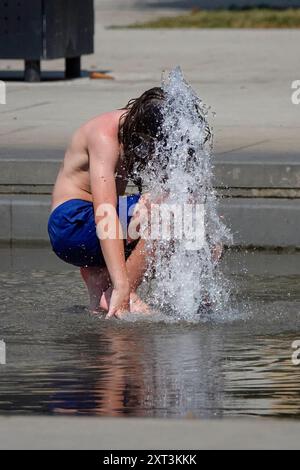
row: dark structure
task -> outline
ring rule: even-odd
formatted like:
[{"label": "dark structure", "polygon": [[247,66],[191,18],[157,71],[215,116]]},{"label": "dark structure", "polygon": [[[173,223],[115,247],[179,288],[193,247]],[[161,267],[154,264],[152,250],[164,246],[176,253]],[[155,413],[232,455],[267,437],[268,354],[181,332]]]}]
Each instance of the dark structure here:
[{"label": "dark structure", "polygon": [[94,53],[94,0],[0,0],[0,59],[25,59],[25,80],[31,82],[40,80],[40,60],[66,58],[66,78],[75,78],[80,76],[81,70],[81,55]]}]

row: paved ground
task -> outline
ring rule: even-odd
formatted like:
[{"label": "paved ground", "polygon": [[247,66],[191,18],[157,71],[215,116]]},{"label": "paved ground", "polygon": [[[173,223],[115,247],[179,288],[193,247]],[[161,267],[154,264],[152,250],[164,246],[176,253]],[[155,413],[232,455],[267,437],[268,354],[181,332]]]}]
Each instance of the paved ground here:
[{"label": "paved ground", "polygon": [[254,420],[250,421],[236,420],[213,420],[209,421],[189,420],[130,419],[68,418],[19,418],[0,418],[0,449],[37,450],[45,449],[70,450],[84,450],[145,449],[183,449],[271,449],[300,449],[299,439],[300,424],[296,422]]},{"label": "paved ground", "polygon": [[[0,230],[0,240],[19,239],[16,229],[19,223],[19,211],[24,215],[24,222],[34,215],[36,221],[49,209],[49,197],[23,197],[22,193],[49,194],[60,161],[72,132],[86,120],[99,113],[122,106],[132,97],[137,96],[146,89],[159,84],[162,72],[180,64],[186,76],[206,103],[210,105],[217,117],[211,119],[215,134],[216,171],[218,184],[232,188],[245,188],[237,194],[240,198],[233,201],[228,213],[235,232],[241,231],[236,243],[264,244],[268,241],[270,223],[276,230],[270,245],[278,244],[284,236],[283,245],[299,245],[300,222],[298,201],[300,186],[300,106],[293,105],[291,99],[291,83],[300,78],[297,58],[300,31],[294,30],[279,31],[193,30],[146,30],[106,29],[109,24],[124,24],[154,15],[169,14],[170,10],[155,7],[147,9],[134,7],[133,0],[115,0],[111,2],[97,0],[95,54],[83,59],[83,78],[73,81],[63,81],[63,60],[43,63],[44,81],[39,84],[25,84],[22,80],[22,62],[0,62],[0,78],[7,82],[7,105],[0,105],[0,136],[1,140],[0,159],[0,191],[4,198],[0,202],[0,211],[6,223]],[[91,70],[107,70],[116,80],[90,80],[87,73]],[[42,224],[35,223],[28,228],[26,237],[32,237],[32,227],[37,239],[46,237],[45,229],[42,236],[38,229]],[[262,225],[261,237],[254,233]],[[255,197],[251,203],[247,197]],[[289,234],[285,238],[284,227]],[[281,232],[276,231],[279,223]]]},{"label": "paved ground", "polygon": [[190,2],[185,2],[187,7],[183,7],[181,0],[162,2],[159,0],[155,0],[152,2],[148,0],[95,0],[95,7],[97,22],[103,27],[114,25],[127,25],[136,22],[143,22],[154,19],[158,17],[176,15],[183,12],[188,11]]},{"label": "paved ground", "polygon": [[109,70],[116,81],[91,81],[87,78],[69,82],[50,80],[58,76],[53,72],[64,69],[62,61],[43,63],[46,81],[36,86],[8,80],[13,75],[4,67],[21,68],[21,63],[0,63],[2,78],[6,78],[8,91],[7,105],[1,107],[1,157],[29,154],[37,150],[41,158],[51,150],[63,150],[69,137],[74,129],[91,116],[124,104],[130,97],[135,96],[147,88],[159,84],[162,71],[180,64],[188,78],[203,98],[217,114],[214,123],[216,137],[217,153],[242,156],[278,155],[285,159],[298,154],[299,146],[299,127],[300,107],[291,103],[291,82],[299,78],[297,58],[300,31],[144,31],[108,30],[97,27],[95,55],[84,58],[84,69]]},{"label": "paved ground", "polygon": [[[216,114],[214,124],[216,136],[216,153],[222,153],[226,159],[232,156],[255,158],[263,156],[285,159],[299,157],[299,127],[300,107],[291,103],[291,82],[300,78],[297,59],[300,31],[146,31],[108,30],[103,26],[120,22],[126,23],[140,17],[145,17],[166,13],[164,8],[143,8],[150,3],[156,5],[158,1],[134,0],[96,0],[96,29],[95,54],[84,58],[83,67],[85,71],[95,69],[110,71],[116,81],[90,81],[87,77],[73,82],[52,81],[56,78],[62,78],[63,61],[54,61],[43,63],[45,81],[41,84],[29,85],[21,82],[23,62],[0,62],[0,78],[7,81],[8,96],[6,106],[0,105],[1,134],[1,145],[0,158],[36,155],[42,158],[57,151],[62,153],[73,130],[91,116],[122,105],[131,97],[137,95],[148,87],[159,84],[162,72],[180,64],[187,77]],[[9,79],[19,77],[19,81]],[[19,70],[19,75],[12,71]]]}]

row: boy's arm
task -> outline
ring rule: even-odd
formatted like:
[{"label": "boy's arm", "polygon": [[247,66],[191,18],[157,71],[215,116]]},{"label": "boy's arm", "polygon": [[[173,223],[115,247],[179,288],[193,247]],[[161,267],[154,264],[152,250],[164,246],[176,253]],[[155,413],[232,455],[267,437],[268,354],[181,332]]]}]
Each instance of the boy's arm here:
[{"label": "boy's arm", "polygon": [[110,226],[117,227],[117,237],[112,239],[100,240],[101,247],[103,254],[110,276],[113,287],[113,294],[111,299],[108,317],[113,316],[119,310],[128,307],[129,297],[129,284],[126,267],[121,225],[116,211],[117,201],[117,194],[115,178],[115,172],[119,154],[119,147],[115,140],[111,138],[100,136],[95,136],[90,139],[88,151],[90,162],[90,176],[96,225],[102,220],[103,216],[99,215],[99,210],[102,204],[109,204],[115,209],[105,214],[105,219]]},{"label": "boy's arm", "polygon": [[[136,295],[136,291],[143,279],[149,265],[149,263],[154,256],[155,248],[150,248],[146,246],[146,240],[140,239],[137,245],[127,260],[126,265],[130,287],[130,300],[132,300],[132,295]],[[101,301],[101,307],[105,310],[107,310],[110,303],[112,293],[111,288],[108,288],[106,292],[103,295]],[[117,313],[117,317],[120,312],[120,318],[122,318],[122,311]],[[145,311],[144,309],[144,313],[148,313],[148,309]],[[143,306],[147,305],[142,302]],[[143,309],[139,312],[142,313]],[[130,312],[132,307],[130,306]]]}]

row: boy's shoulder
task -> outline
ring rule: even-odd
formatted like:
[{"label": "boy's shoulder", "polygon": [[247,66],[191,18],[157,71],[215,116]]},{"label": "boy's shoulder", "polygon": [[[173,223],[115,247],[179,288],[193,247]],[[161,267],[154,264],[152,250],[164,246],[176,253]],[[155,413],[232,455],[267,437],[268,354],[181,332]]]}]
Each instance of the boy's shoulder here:
[{"label": "boy's shoulder", "polygon": [[76,151],[78,154],[78,149],[82,149],[82,151],[86,151],[87,149],[104,148],[106,153],[108,147],[113,153],[119,154],[119,146],[118,131],[120,118],[125,111],[111,111],[113,112],[104,113],[93,118],[88,121],[75,131],[71,137],[68,147],[69,151]]},{"label": "boy's shoulder", "polygon": [[87,136],[91,136],[95,135],[106,137],[115,137],[118,130],[120,117],[121,117],[122,113],[120,110],[104,113],[93,118],[86,122],[79,130],[84,132]]},{"label": "boy's shoulder", "polygon": [[119,154],[119,141],[118,136],[119,122],[121,115],[125,112],[117,111],[106,113],[96,116],[85,123],[73,134],[69,148],[77,149],[79,148],[84,149],[91,155],[106,155],[109,160],[112,161],[118,158]]}]

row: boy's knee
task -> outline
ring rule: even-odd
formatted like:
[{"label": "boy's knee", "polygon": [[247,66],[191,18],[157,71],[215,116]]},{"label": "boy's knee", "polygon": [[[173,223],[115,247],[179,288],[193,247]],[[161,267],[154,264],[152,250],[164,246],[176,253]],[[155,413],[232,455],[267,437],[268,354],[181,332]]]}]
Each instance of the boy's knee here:
[{"label": "boy's knee", "polygon": [[142,195],[140,199],[140,203],[148,205],[147,204],[151,205],[149,204],[151,204],[150,197],[151,197],[150,193],[146,193]]},{"label": "boy's knee", "polygon": [[147,213],[149,214],[151,210],[151,205],[152,203],[150,193],[146,193],[142,195],[139,201],[139,207],[148,212]]}]

